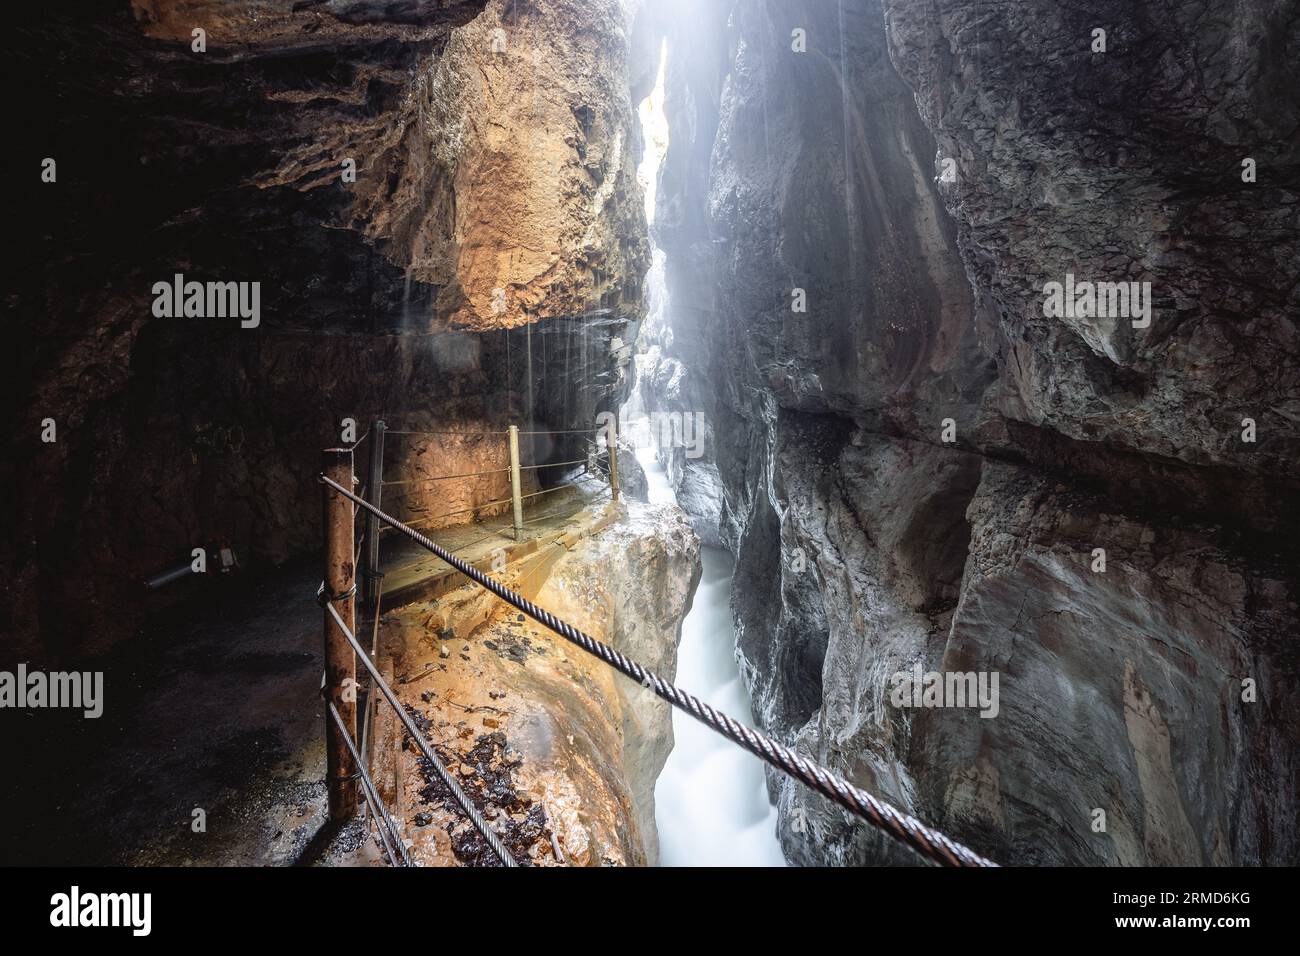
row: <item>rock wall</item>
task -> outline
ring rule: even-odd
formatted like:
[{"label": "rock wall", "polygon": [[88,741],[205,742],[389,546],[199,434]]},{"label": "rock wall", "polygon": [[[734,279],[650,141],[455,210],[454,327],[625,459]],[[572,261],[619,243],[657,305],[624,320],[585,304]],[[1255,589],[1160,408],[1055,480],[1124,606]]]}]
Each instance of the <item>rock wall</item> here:
[{"label": "rock wall", "polygon": [[[733,602],[739,657],[760,724],[869,789],[1004,863],[1280,863],[1296,858],[1297,713],[1289,692],[1299,661],[1288,639],[1298,628],[1295,309],[1296,155],[1295,10],[1260,1],[1227,18],[1208,4],[1115,3],[1084,13],[1056,4],[998,7],[956,0],[936,4],[739,0],[699,13],[680,5],[659,27],[668,37],[670,144],[657,203],[671,298],[648,401],[707,413],[711,456],[673,471],[680,498],[738,557]],[[785,855],[797,864],[908,862],[913,858],[796,785],[771,776]],[[1152,281],[1152,324],[1045,317],[1043,286],[1069,272],[1094,281]],[[999,675],[998,711],[903,706],[891,699],[895,676],[914,669]],[[1090,53],[1093,27],[1107,28],[1109,53]],[[1258,182],[1243,183],[1241,158],[1257,160]],[[1256,420],[1256,442],[1242,442],[1243,417]]]},{"label": "rock wall", "polygon": [[[1286,276],[1293,273],[1300,215],[1294,190],[1300,110],[1294,59],[1300,16],[1293,4],[1263,1],[1239,4],[1230,18],[1213,2],[1110,1],[1081,10],[1050,3],[989,18],[975,3],[947,2],[934,13],[912,3],[886,2],[891,55],[917,94],[918,109],[937,138],[937,156],[954,158],[952,181],[939,186],[959,224],[961,245],[973,281],[994,303],[1005,389],[992,403],[997,413],[1075,438],[1180,461],[1228,466],[1236,472],[1297,475],[1300,378],[1295,320],[1300,294]],[[1150,281],[1154,315],[1147,329],[1105,318],[1044,316],[1042,287],[1068,273],[1095,281]],[[1252,416],[1267,437],[1251,445],[1240,441],[1241,417]],[[1243,182],[1243,160],[1254,160],[1256,180]],[[1093,30],[1104,30],[1105,52],[1097,52]]]},{"label": "rock wall", "polygon": [[[654,783],[673,745],[671,707],[648,689],[631,682],[473,585],[435,601],[414,603],[384,616],[382,655],[392,660],[402,699],[453,771],[457,772],[518,859],[540,866],[653,865],[658,857],[654,802]],[[681,626],[700,576],[699,543],[680,508],[625,501],[589,511],[602,513],[590,525],[582,514],[568,524],[563,546],[554,543],[498,573],[505,581],[565,620],[669,679],[675,672]],[[490,860],[490,850],[459,813],[430,768],[403,744],[396,726],[388,739],[381,734],[377,763],[387,769],[395,756],[400,784],[385,795],[413,841],[412,855],[422,865],[471,865]],[[381,788],[391,778],[381,770]]]},{"label": "rock wall", "polygon": [[[1012,859],[1118,864],[1273,864],[1295,859],[1299,837],[1295,807],[1297,712],[1289,690],[1299,661],[1286,636],[1297,632],[1296,507],[1300,357],[1296,344],[1297,289],[1286,277],[1300,245],[1296,183],[1300,105],[1294,59],[1276,53],[1300,45],[1300,13],[1291,4],[1240,4],[1230,19],[1210,3],[1108,3],[1078,12],[1062,4],[1010,9],[990,18],[973,3],[947,3],[935,16],[886,0],[889,49],[937,140],[936,167],[954,157],[955,180],[939,185],[956,220],[967,273],[994,315],[999,381],[985,398],[973,445],[1011,463],[986,462],[966,513],[972,540],[943,660],[1002,668],[1008,710],[981,733],[955,734],[948,713],[920,731],[921,766],[929,766],[928,802]],[[1151,322],[1045,316],[1043,286],[1068,272],[1097,281],[1151,282]],[[1078,807],[1107,812],[1105,832],[1085,826]],[[1107,570],[1098,572],[1095,548],[1106,549]]]},{"label": "rock wall", "polygon": [[[57,164],[52,184],[24,166],[14,230],[32,239],[17,251],[7,305],[19,334],[5,407],[16,428],[1,478],[17,524],[3,542],[4,628],[18,653],[50,661],[128,633],[141,613],[188,588],[146,598],[139,581],[204,546],[229,545],[249,571],[319,547],[317,468],[320,448],[339,444],[342,418],[355,418],[358,438],[375,416],[400,429],[491,430],[510,422],[556,429],[590,424],[598,410],[614,407],[630,383],[618,351],[635,333],[647,256],[641,196],[633,175],[640,135],[631,118],[628,13],[621,1],[503,0],[414,4],[360,1],[301,4],[212,0],[75,1],[51,10],[20,10],[7,56],[31,84],[15,120]],[[153,285],[179,273],[189,280],[260,282],[260,317],[255,328],[231,318],[156,317]],[[439,474],[471,470],[481,456],[437,449]],[[576,440],[526,450],[539,461],[578,458]],[[396,471],[422,470],[392,441],[389,460]],[[41,441],[46,418],[56,422],[57,442]],[[436,502],[414,500],[409,514],[427,513]]]}]

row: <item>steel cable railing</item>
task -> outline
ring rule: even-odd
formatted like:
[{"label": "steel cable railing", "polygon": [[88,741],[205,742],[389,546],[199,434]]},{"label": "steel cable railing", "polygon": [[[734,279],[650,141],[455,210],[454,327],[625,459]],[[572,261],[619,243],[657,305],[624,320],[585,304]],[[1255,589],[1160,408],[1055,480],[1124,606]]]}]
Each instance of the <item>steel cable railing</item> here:
[{"label": "steel cable railing", "polygon": [[449,437],[475,437],[507,435],[508,431],[487,431],[465,432],[438,430],[386,430],[386,435],[399,435],[408,436],[429,435]]},{"label": "steel cable railing", "polygon": [[514,498],[504,498],[478,504],[465,508],[436,515],[417,518],[410,523],[414,526],[426,526],[431,523],[449,517],[453,517],[478,511],[504,504],[510,504]]},{"label": "steel cable railing", "polygon": [[549,468],[561,467],[588,463],[588,459],[584,458],[582,459],[558,462],[543,463],[521,466],[521,471]]},{"label": "steel cable railing", "polygon": [[507,468],[451,475],[432,476],[423,478],[388,481],[382,483],[384,487],[393,487],[406,486],[429,483],[446,480],[460,479],[510,473],[511,469]]},{"label": "steel cable railing", "polygon": [[[611,490],[607,487],[589,497],[578,499],[576,508],[574,502],[568,502],[541,512],[530,514],[527,520],[531,523],[538,523],[559,514],[567,509],[571,509],[570,515],[574,514],[591,504],[601,501],[611,494]],[[512,527],[508,521],[487,528],[486,533],[447,549],[454,554],[461,555],[486,540],[501,535]],[[397,575],[420,566],[419,561],[385,572]],[[580,487],[578,482],[566,484],[546,491],[559,490],[563,488]],[[418,527],[413,523],[408,523],[408,527]]]},{"label": "steel cable railing", "polygon": [[[519,865],[476,806],[438,757],[374,664],[334,606],[334,601],[325,601],[324,606],[370,676],[375,687],[377,687],[394,710],[423,757],[428,761],[461,810],[484,839],[504,866],[514,867]],[[339,723],[345,741],[358,761],[358,767],[363,766],[355,755],[355,748],[340,718]]]},{"label": "steel cable railing", "polygon": [[[408,526],[355,495],[323,473],[319,480],[395,529],[501,599],[616,670],[639,683],[710,728],[908,846],[930,861],[952,866],[988,867],[996,865],[964,846],[780,744],[768,736],[743,725],[690,694],[669,683],[631,659],[546,611]],[[357,652],[361,650],[330,603],[326,606]],[[368,670],[376,676],[372,663],[361,654]],[[391,696],[391,690],[381,683],[381,687]]]},{"label": "steel cable railing", "polygon": [[[485,470],[463,473],[394,480],[383,480],[379,483],[383,488],[416,487],[442,481],[484,477],[582,465],[591,466],[593,460],[589,457],[553,462],[542,462],[526,465],[512,463],[512,467]],[[519,503],[556,490],[573,486],[574,482],[567,482],[556,486],[527,494],[517,494],[517,490],[508,498],[501,498],[430,516],[416,517],[408,521],[412,527],[426,528],[434,522],[512,503]],[[504,431],[459,432],[432,430],[415,430],[385,429],[383,434],[408,435],[437,435],[463,437],[525,436],[582,434],[591,435],[594,429],[581,429],[541,431],[515,431],[511,429]],[[596,469],[606,480],[610,480],[610,474],[606,469]],[[387,532],[390,526],[383,526],[379,532]]]},{"label": "steel cable railing", "polygon": [[[415,528],[427,527],[431,523],[449,517],[453,517],[512,502],[514,498],[505,498],[479,504],[465,508],[432,516],[424,517],[409,522],[409,526]],[[520,501],[524,501],[561,490],[577,486],[575,482],[569,482],[520,496]],[[530,520],[537,520],[535,516]]]},{"label": "steel cable railing", "polygon": [[412,866],[411,861],[402,838],[385,806],[379,797],[369,773],[334,703],[326,698],[327,709],[358,768],[358,773],[364,796],[369,807],[384,849],[393,865]]},{"label": "steel cable railing", "polygon": [[589,434],[596,429],[590,428],[582,429],[553,430],[531,431],[519,431],[520,436],[543,436],[556,435],[579,434]]}]

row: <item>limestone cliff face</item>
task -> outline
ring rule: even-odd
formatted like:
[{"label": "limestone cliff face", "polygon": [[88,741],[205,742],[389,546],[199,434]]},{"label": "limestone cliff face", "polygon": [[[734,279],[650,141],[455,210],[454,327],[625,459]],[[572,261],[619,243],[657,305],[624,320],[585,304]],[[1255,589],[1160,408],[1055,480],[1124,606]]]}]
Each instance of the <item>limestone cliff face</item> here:
[{"label": "limestone cliff face", "polygon": [[[57,182],[22,190],[15,225],[34,239],[18,251],[7,303],[20,334],[6,407],[16,425],[14,455],[2,467],[18,528],[3,544],[8,625],[28,650],[56,655],[127,632],[146,605],[138,582],[200,547],[230,544],[246,568],[277,562],[319,546],[318,449],[340,443],[342,421],[385,417],[392,428],[485,431],[513,423],[558,428],[587,425],[628,387],[618,350],[635,332],[645,260],[643,207],[632,172],[640,146],[631,116],[626,11],[616,2],[287,3],[147,0],[109,4],[75,1],[50,11],[23,11],[15,28],[11,61],[33,79],[19,119],[57,163]],[[254,329],[220,318],[156,318],[151,311],[153,284],[181,272],[188,280],[260,282],[260,322]],[[389,460],[404,479],[433,469],[393,442]],[[429,450],[440,474],[457,469],[460,444]],[[525,450],[535,460],[578,458],[563,442]],[[58,423],[57,443],[39,440],[46,417]],[[428,494],[411,501],[410,516],[432,512]],[[194,29],[204,29],[206,50],[195,50]],[[463,472],[484,457],[469,448]]]},{"label": "limestone cliff face", "polygon": [[[653,865],[658,855],[654,805],[654,783],[673,745],[670,705],[471,584],[435,602],[411,604],[385,617],[382,657],[391,658],[401,697],[444,759],[456,772],[519,860],[541,866]],[[568,524],[565,537],[503,570],[499,576],[554,613],[670,680],[675,671],[681,627],[700,575],[699,542],[679,508],[626,502],[582,512]],[[394,727],[378,737],[379,784],[413,843],[414,859],[425,865],[472,865],[490,861],[490,850],[455,809],[441,784]]]},{"label": "limestone cliff face", "polygon": [[370,228],[407,242],[411,275],[438,288],[437,311],[451,322],[474,328],[497,328],[547,318],[603,311],[633,319],[639,317],[641,276],[649,262],[641,194],[635,178],[639,139],[629,96],[628,43],[629,18],[626,0],[549,0],[533,3],[499,0],[466,27],[455,32],[445,53],[415,85],[419,123],[413,123],[404,161],[427,178],[429,186],[415,191],[416,202],[400,202],[384,189],[359,198],[359,212]]},{"label": "limestone cliff face", "polygon": [[[358,231],[411,281],[430,287],[432,302],[419,304],[417,326],[489,329],[601,310],[635,319],[648,252],[635,169],[640,144],[630,102],[629,35],[633,5],[626,0],[514,2],[435,4],[234,4],[213,0],[134,0],[133,11],[145,35],[184,50],[194,28],[206,29],[213,60],[340,54],[345,67],[324,76],[258,77],[281,138],[275,164],[249,176],[256,188],[340,192],[347,201],[330,224]],[[355,182],[338,191],[344,161],[355,164]]]},{"label": "limestone cliff face", "polygon": [[[1222,23],[1205,4],[1114,3],[1089,13],[969,4],[735,2],[714,17],[668,23],[671,142],[658,197],[671,316],[651,376],[659,402],[708,413],[712,457],[674,472],[680,488],[702,481],[710,490],[679,496],[738,555],[732,614],[757,720],[808,753],[997,860],[1013,863],[1277,863],[1295,857],[1300,834],[1286,794],[1296,781],[1293,634],[1300,630],[1296,565],[1294,272],[1296,86],[1291,61],[1272,52],[1296,46],[1297,18],[1263,2]],[[785,852],[793,862],[906,862],[911,858],[798,786],[772,777]],[[1151,327],[1044,317],[1042,285],[1069,272],[1094,281],[1151,280],[1155,309]],[[890,701],[892,678],[913,669],[999,674],[1000,710],[910,708]],[[1093,26],[1108,27],[1108,59],[1088,53]],[[1258,160],[1259,183],[1241,182],[1241,157]],[[791,289],[806,290],[808,313],[791,311]],[[1242,443],[1243,416],[1267,437]],[[944,158],[955,158],[956,182],[943,182]],[[807,53],[792,50],[795,29],[805,31]]]}]

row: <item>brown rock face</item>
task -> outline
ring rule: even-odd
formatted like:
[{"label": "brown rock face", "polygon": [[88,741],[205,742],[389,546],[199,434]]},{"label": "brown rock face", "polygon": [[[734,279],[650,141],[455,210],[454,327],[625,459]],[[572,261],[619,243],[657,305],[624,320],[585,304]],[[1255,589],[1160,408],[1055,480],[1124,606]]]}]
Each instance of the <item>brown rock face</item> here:
[{"label": "brown rock face", "polygon": [[[393,115],[329,130],[290,151],[257,184],[308,190],[330,185],[337,177],[338,157],[355,157],[359,176],[346,223],[374,241],[411,279],[433,288],[433,298],[419,325],[453,325],[480,330],[603,310],[634,318],[639,313],[640,277],[649,262],[635,168],[639,140],[629,97],[627,5],[620,0],[515,2],[500,0],[450,35],[445,50],[414,65]],[[335,28],[363,35],[377,28],[366,23]],[[320,94],[284,94],[285,101],[308,103]],[[196,18],[188,12],[168,18],[171,24]]]},{"label": "brown rock face", "polygon": [[634,177],[639,138],[629,97],[627,5],[620,0],[548,0],[532,3],[498,2],[453,36],[444,54],[417,78],[412,94],[416,110],[391,164],[404,169],[411,184],[405,191],[373,188],[359,193],[355,212],[368,233],[392,237],[412,277],[436,287],[435,314],[449,322],[473,329],[508,327],[547,318],[607,310],[629,318],[640,314],[640,278],[649,263],[640,193]]},{"label": "brown rock face", "polygon": [[[444,761],[463,776],[465,785],[519,860],[534,865],[604,866],[653,864],[658,856],[654,806],[654,783],[673,745],[670,705],[473,585],[431,603],[413,603],[384,618],[383,654],[392,657],[400,695]],[[627,503],[594,507],[568,524],[567,537],[499,572],[501,578],[558,616],[669,679],[674,675],[682,622],[700,575],[699,542],[679,508]],[[390,801],[413,841],[412,854],[421,865],[492,865],[491,851],[452,804],[449,793],[395,730],[380,742],[380,761],[388,769],[395,754],[395,773],[381,772],[381,787],[393,781]]]}]

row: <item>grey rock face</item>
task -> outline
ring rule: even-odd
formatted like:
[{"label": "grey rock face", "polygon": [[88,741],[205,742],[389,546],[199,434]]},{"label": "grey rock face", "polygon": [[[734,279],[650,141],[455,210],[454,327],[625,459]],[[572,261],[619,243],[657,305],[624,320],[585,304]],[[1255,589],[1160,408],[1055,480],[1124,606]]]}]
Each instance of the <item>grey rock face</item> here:
[{"label": "grey rock face", "polygon": [[635,501],[648,503],[649,499],[648,479],[635,454],[635,450],[631,444],[620,438],[618,450],[618,479],[621,493]]},{"label": "grey rock face", "polygon": [[723,502],[721,480],[716,464],[710,460],[695,460],[688,458],[679,451],[675,451],[668,459],[668,473],[674,486],[679,505],[688,513],[695,529],[707,547],[724,547],[720,532]]},{"label": "grey rock face", "polygon": [[[993,365],[979,349],[975,304],[924,160],[934,149],[906,88],[890,65],[869,4],[846,5],[842,37],[838,8],[825,4],[766,6],[741,2],[710,33],[696,24],[669,39],[670,149],[659,191],[659,238],[668,255],[671,331],[649,389],[671,407],[704,410],[710,426],[705,458],[692,464],[675,455],[668,465],[682,505],[737,555],[735,613],[740,661],[762,725],[789,737],[814,719],[822,704],[823,676],[844,664],[827,653],[843,609],[830,600],[818,569],[835,563],[801,518],[843,507],[837,458],[860,423],[900,430],[946,414],[971,423]],[[792,52],[790,31],[798,26],[812,38],[813,55]],[[922,616],[913,625],[922,636],[933,626]],[[781,801],[806,799],[786,789]]]},{"label": "grey rock face", "polygon": [[[1297,834],[1291,790],[1300,759],[1294,746],[1296,659],[1285,647],[1296,631],[1295,570],[1279,553],[1226,545],[1224,528],[1124,512],[1118,503],[1090,496],[1017,466],[986,462],[968,513],[971,537],[962,593],[942,654],[941,669],[1001,671],[1001,710],[995,720],[953,710],[924,710],[913,726],[912,761],[928,805],[939,807],[945,822],[998,848],[1004,858],[1026,862],[1136,865],[1278,863],[1294,858]],[[1096,807],[1106,811],[1106,832],[1093,832],[1089,815]],[[1243,700],[1245,679],[1257,686],[1257,700]],[[1093,548],[1105,545],[1105,571],[1099,571]]]},{"label": "grey rock face", "polygon": [[[1262,2],[1223,22],[1205,4],[1111,3],[1085,14],[1048,5],[877,2],[759,4],[739,0],[715,20],[669,32],[669,114],[674,129],[657,201],[671,297],[667,335],[649,388],[660,400],[708,412],[713,495],[681,496],[690,470],[669,468],[687,511],[716,518],[720,539],[738,556],[733,605],[742,668],[760,724],[830,767],[996,859],[1010,863],[1278,863],[1297,855],[1295,671],[1298,616],[1295,285],[1297,104],[1293,60],[1273,53],[1297,46],[1297,15]],[[910,862],[913,858],[795,784],[772,776],[785,855],[799,864]],[[1152,325],[1044,315],[1043,285],[1069,273],[1084,281],[1151,281]],[[923,708],[892,692],[912,670],[999,675],[997,715],[972,707]],[[1107,28],[1109,54],[1089,52],[1094,26]],[[1241,182],[1242,157],[1257,159],[1259,182]],[[808,313],[791,311],[792,288],[806,291]],[[792,51],[792,30],[805,30],[808,53]],[[1246,416],[1265,438],[1241,441]]]},{"label": "grey rock face", "polygon": [[[682,623],[690,608],[701,573],[700,544],[680,510],[672,505],[652,506],[629,502],[626,517],[594,537],[583,542],[576,557],[582,571],[582,563],[601,562],[609,571],[599,578],[609,583],[610,644],[670,680],[675,673]],[[646,688],[619,678],[612,683],[622,704],[621,722],[625,746],[623,757],[635,815],[649,862],[653,865],[659,856],[654,807],[654,785],[673,746],[672,707]],[[567,564],[562,561],[556,572],[558,586],[564,586]],[[572,589],[580,593],[583,586],[573,574]]]},{"label": "grey rock face", "polygon": [[[1001,332],[997,346],[1005,387],[996,411],[1078,438],[1198,463],[1224,463],[1239,471],[1296,474],[1300,455],[1300,346],[1296,328],[1300,291],[1293,280],[1300,237],[1297,71],[1294,52],[1300,44],[1300,12],[1291,4],[1252,1],[1227,18],[1215,3],[1111,0],[1083,8],[1053,3],[1026,5],[990,14],[982,4],[960,0],[934,7],[892,0],[885,2],[891,55],[917,94],[917,104],[937,139],[937,157],[955,159],[953,182],[940,182],[945,202],[958,220],[962,250],[972,278],[989,297]],[[1044,316],[1042,286],[1069,273],[1095,281],[1149,281],[1154,302],[1150,328],[1136,330],[1129,321]],[[1269,438],[1249,446],[1238,440],[1242,417],[1252,417]],[[1242,182],[1245,159],[1256,163],[1257,182]],[[1094,29],[1105,30],[1106,52],[1094,52]]]}]

